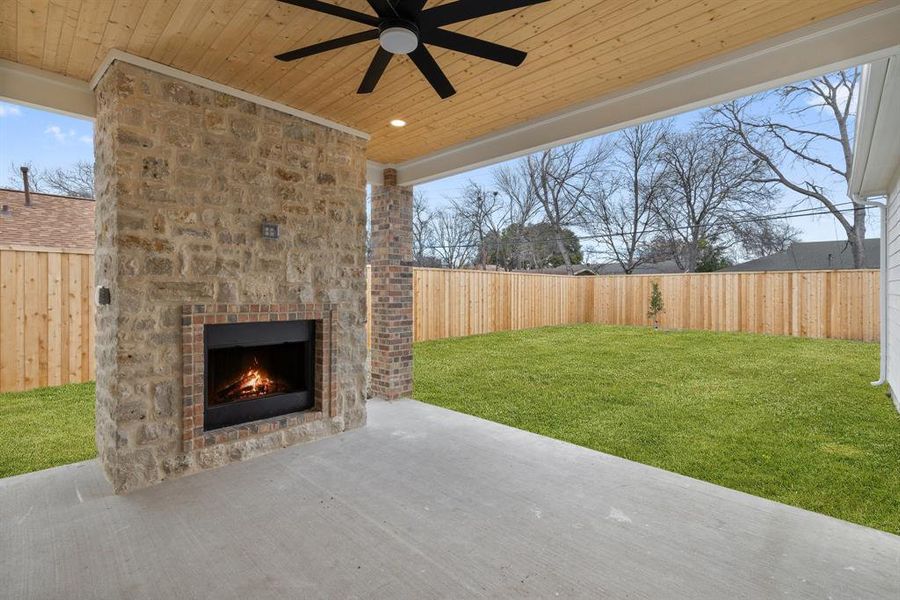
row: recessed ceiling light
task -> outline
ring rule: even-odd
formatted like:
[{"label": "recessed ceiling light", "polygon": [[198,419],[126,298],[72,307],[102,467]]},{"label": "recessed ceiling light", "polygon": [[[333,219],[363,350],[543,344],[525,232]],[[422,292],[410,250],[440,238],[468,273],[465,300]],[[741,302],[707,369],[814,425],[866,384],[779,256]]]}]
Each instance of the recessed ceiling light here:
[{"label": "recessed ceiling light", "polygon": [[390,121],[390,125],[397,128],[404,127],[407,125],[406,121],[405,121],[401,119],[395,119]]}]

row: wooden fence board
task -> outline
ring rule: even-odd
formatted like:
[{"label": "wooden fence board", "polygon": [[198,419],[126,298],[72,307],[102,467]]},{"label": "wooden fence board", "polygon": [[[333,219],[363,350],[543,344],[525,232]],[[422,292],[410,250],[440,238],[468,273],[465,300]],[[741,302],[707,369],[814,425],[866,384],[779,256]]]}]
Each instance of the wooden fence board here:
[{"label": "wooden fence board", "polygon": [[561,324],[592,323],[616,325],[650,325],[646,313],[652,281],[660,283],[666,309],[660,318],[661,327],[673,329],[691,329],[875,341],[879,338],[878,294],[879,274],[877,270],[746,273],[724,273],[582,277],[464,270],[414,269],[414,339],[420,341]]},{"label": "wooden fence board", "polygon": [[[879,274],[878,270],[765,273],[732,273],[575,277],[521,273],[428,269],[414,269],[414,340],[420,341],[563,324],[588,323],[649,326],[646,310],[652,282],[659,282],[666,309],[659,319],[662,327],[672,329],[694,329],[877,341],[879,337]],[[15,249],[0,247],[0,392],[92,380],[95,373],[94,339],[93,254],[75,251],[46,249]]]},{"label": "wooden fence board", "polygon": [[2,248],[0,252],[0,391],[18,391],[47,386],[93,380],[95,372],[94,362],[93,255],[89,253],[60,251],[44,248],[31,250]]}]

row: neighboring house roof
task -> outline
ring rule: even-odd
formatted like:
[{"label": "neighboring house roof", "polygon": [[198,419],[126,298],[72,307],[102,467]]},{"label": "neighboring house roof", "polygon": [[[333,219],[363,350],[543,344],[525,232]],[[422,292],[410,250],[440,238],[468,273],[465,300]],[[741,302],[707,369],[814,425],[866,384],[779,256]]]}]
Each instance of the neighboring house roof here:
[{"label": "neighboring house roof", "polygon": [[[573,265],[574,275],[579,276],[604,275],[619,275],[624,274],[624,271],[618,263],[600,263],[602,264],[584,265]],[[663,274],[680,273],[683,271],[677,265],[673,259],[652,263],[647,263],[640,265],[633,270],[632,274]],[[568,275],[566,265],[556,267],[536,270],[530,272],[539,273]]]},{"label": "neighboring house roof", "polygon": [[[529,273],[540,274],[569,275],[568,267],[565,265],[559,265],[561,266],[524,271]],[[592,276],[597,274],[590,265],[573,265],[572,268],[574,276]]]},{"label": "neighboring house roof", "polygon": [[[776,271],[854,269],[852,252],[847,241],[832,241],[830,242],[808,242],[794,243],[786,250],[775,254],[722,269],[721,272]],[[880,240],[876,238],[864,240],[865,262],[863,268],[876,269],[880,267]]]},{"label": "neighboring house roof", "polygon": [[[671,274],[684,272],[674,260],[666,260],[658,262],[645,263],[638,266],[633,269],[632,274]],[[612,275],[623,274],[624,271],[619,263],[608,263],[604,264],[595,265],[594,269],[597,274],[606,275]]]},{"label": "neighboring house roof", "polygon": [[24,246],[91,250],[95,248],[94,216],[95,202],[90,199],[31,193],[31,206],[26,206],[24,193],[16,190],[0,189],[0,208],[7,206],[9,210],[0,212],[0,246]]}]

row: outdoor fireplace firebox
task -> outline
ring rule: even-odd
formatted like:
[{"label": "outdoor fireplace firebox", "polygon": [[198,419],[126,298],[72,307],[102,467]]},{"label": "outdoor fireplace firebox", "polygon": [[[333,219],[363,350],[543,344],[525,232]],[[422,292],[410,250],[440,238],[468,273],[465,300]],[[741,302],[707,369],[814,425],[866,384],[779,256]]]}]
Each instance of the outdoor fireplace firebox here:
[{"label": "outdoor fireplace firebox", "polygon": [[314,407],[315,321],[298,321],[237,323],[208,325],[204,331],[205,394],[203,430],[208,431],[310,409]]}]

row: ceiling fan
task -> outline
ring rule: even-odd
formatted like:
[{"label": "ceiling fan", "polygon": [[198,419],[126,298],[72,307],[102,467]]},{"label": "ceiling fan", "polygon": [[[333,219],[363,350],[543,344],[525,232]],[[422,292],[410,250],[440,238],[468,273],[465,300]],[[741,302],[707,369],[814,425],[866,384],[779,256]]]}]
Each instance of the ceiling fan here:
[{"label": "ceiling fan", "polygon": [[357,92],[365,95],[373,91],[394,55],[403,54],[409,57],[442,99],[452,96],[456,91],[426,47],[432,45],[513,66],[519,66],[527,56],[526,52],[444,29],[443,26],[541,3],[549,0],[460,0],[424,9],[427,0],[367,0],[376,16],[316,0],[278,0],[285,3],[335,16],[373,27],[367,30],[280,54],[274,58],[283,61],[291,61],[367,41],[379,39],[379,46]]}]

